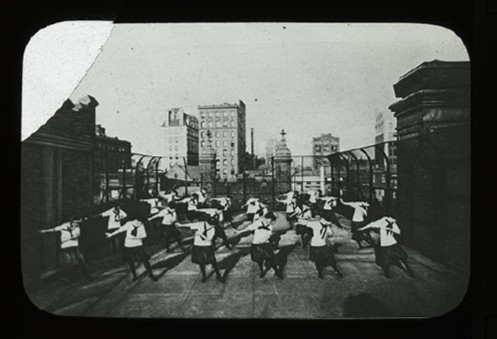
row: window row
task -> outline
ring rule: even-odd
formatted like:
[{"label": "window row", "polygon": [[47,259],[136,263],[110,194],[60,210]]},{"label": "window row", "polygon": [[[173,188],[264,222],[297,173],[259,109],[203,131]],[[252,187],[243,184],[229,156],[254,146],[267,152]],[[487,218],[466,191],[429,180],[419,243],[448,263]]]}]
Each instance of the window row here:
[{"label": "window row", "polygon": [[[226,137],[231,136],[233,139],[236,135],[236,132],[234,131],[215,131],[212,136],[218,138],[222,137]],[[205,131],[201,131],[201,137],[202,139],[207,137],[207,132]]]},{"label": "window row", "polygon": [[[217,148],[222,147],[220,146],[226,147],[230,146],[228,147],[234,148],[236,144],[233,141],[229,142],[227,140],[223,140],[221,144],[221,142],[220,140],[216,140],[212,145]],[[207,143],[206,141],[201,141],[201,147],[206,147]]]},{"label": "window row", "polygon": [[236,121],[232,120],[230,121],[227,120],[223,121],[216,121],[215,123],[211,121],[209,122],[202,121],[200,125],[202,129],[203,128],[213,128],[232,127],[236,127],[237,124]]},{"label": "window row", "polygon": [[210,117],[221,117],[221,116],[225,117],[232,116],[230,117],[234,117],[236,116],[236,112],[234,111],[228,112],[230,111],[224,111],[222,112],[218,111],[214,111],[212,112],[200,112],[200,116],[201,118]]}]

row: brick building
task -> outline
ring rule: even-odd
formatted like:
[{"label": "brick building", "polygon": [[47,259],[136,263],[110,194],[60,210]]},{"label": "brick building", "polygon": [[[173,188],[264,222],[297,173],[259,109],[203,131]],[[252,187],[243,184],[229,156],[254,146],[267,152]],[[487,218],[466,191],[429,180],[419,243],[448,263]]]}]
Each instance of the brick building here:
[{"label": "brick building", "polygon": [[165,157],[163,161],[170,167],[177,164],[183,167],[185,158],[186,164],[190,166],[199,166],[199,126],[198,119],[194,116],[185,113],[182,108],[173,108],[168,111],[166,118],[162,126],[164,129],[164,151],[163,153]]},{"label": "brick building", "polygon": [[105,130],[101,125],[95,125],[95,145],[93,169],[95,174],[94,180],[98,182],[94,185],[99,185],[100,189],[95,191],[94,202],[97,203],[110,200],[112,198],[117,198],[119,194],[119,190],[122,179],[122,175],[119,174],[123,168],[131,168],[131,142],[119,139],[116,137],[110,137],[106,135]]},{"label": "brick building", "polygon": [[246,132],[245,109],[245,104],[240,100],[238,104],[232,104],[226,103],[218,105],[210,105],[198,106],[200,125],[200,148],[205,147],[207,142],[207,131],[211,132],[212,147],[216,150],[216,159],[218,159],[216,166],[219,178],[224,179],[231,175],[236,175],[244,172],[244,157],[246,149]]},{"label": "brick building", "polygon": [[330,154],[335,153],[339,151],[339,137],[334,137],[329,133],[327,134],[322,134],[318,137],[314,137],[312,141],[313,157],[314,155],[313,164],[313,169],[317,171],[322,166],[329,169],[329,161],[325,157]]}]

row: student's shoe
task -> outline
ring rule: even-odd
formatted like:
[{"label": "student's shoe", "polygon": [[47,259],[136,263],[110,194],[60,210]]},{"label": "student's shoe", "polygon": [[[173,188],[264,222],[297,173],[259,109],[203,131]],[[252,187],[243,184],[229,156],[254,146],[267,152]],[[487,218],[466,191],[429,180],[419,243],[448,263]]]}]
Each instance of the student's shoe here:
[{"label": "student's shoe", "polygon": [[320,271],[318,274],[318,278],[321,279],[325,278],[324,277],[322,273]]},{"label": "student's shoe", "polygon": [[343,276],[343,275],[340,271],[336,271],[334,272],[335,274],[338,278],[342,278]]},{"label": "student's shoe", "polygon": [[406,272],[406,273],[409,277],[414,278],[414,273],[411,269],[407,269]]},{"label": "student's shoe", "polygon": [[220,275],[215,278],[219,281],[219,282],[224,284],[225,282],[222,276]]},{"label": "student's shoe", "polygon": [[275,273],[275,274],[279,279],[283,279],[283,274],[281,270],[277,270]]},{"label": "student's shoe", "polygon": [[151,276],[150,277],[153,282],[157,282],[159,278],[156,276],[153,275]]},{"label": "student's shoe", "polygon": [[138,280],[138,276],[137,278],[136,276],[132,278],[132,281],[137,281]]},{"label": "student's shoe", "polygon": [[205,283],[207,281],[207,277],[203,277],[201,280],[202,283]]},{"label": "student's shoe", "polygon": [[389,279],[391,279],[391,274],[388,272],[384,272],[384,276]]}]

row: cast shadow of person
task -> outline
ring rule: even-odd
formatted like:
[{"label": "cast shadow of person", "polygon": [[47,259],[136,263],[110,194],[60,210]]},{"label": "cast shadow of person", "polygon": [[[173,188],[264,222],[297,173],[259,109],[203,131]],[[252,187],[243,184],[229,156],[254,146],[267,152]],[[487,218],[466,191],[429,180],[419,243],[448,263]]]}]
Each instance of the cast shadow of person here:
[{"label": "cast shadow of person", "polygon": [[275,259],[276,263],[282,272],[288,261],[288,256],[297,246],[296,242],[295,244],[286,245],[279,248],[279,250],[275,255]]},{"label": "cast shadow of person", "polygon": [[390,316],[386,308],[382,302],[376,298],[368,294],[363,292],[356,295],[349,295],[344,302],[344,306],[343,311],[344,317],[349,318],[384,318]]},{"label": "cast shadow of person", "polygon": [[[225,283],[227,279],[229,274],[237,264],[241,258],[249,254],[250,252],[250,248],[243,248],[238,251],[234,253],[233,253],[219,261],[217,264],[220,271],[224,270],[222,274],[222,279]],[[210,272],[209,276],[213,274],[215,272]]]},{"label": "cast shadow of person", "polygon": [[[191,254],[191,250],[187,250],[187,251],[179,253],[176,254],[178,255],[173,255],[165,259],[152,264],[152,270],[156,270],[161,269],[160,273],[156,275],[159,278],[166,274],[168,271],[177,266],[187,257]],[[146,271],[145,273],[142,274],[146,274]]]}]

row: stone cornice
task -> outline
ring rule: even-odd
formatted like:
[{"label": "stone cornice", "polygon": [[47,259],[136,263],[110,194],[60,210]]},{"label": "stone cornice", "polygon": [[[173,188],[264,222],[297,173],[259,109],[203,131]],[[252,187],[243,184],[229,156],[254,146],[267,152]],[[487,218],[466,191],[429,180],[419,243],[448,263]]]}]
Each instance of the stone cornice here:
[{"label": "stone cornice", "polygon": [[467,106],[469,107],[470,103],[469,91],[442,89],[422,89],[410,94],[404,98],[395,102],[388,107],[397,116],[404,112],[421,106],[424,107],[448,107],[452,106],[456,107]]},{"label": "stone cornice", "polygon": [[421,89],[456,89],[469,91],[470,81],[470,66],[469,62],[449,62],[434,60],[429,62],[424,62],[399,78],[399,81],[393,85],[395,94],[398,97],[403,98]]}]

